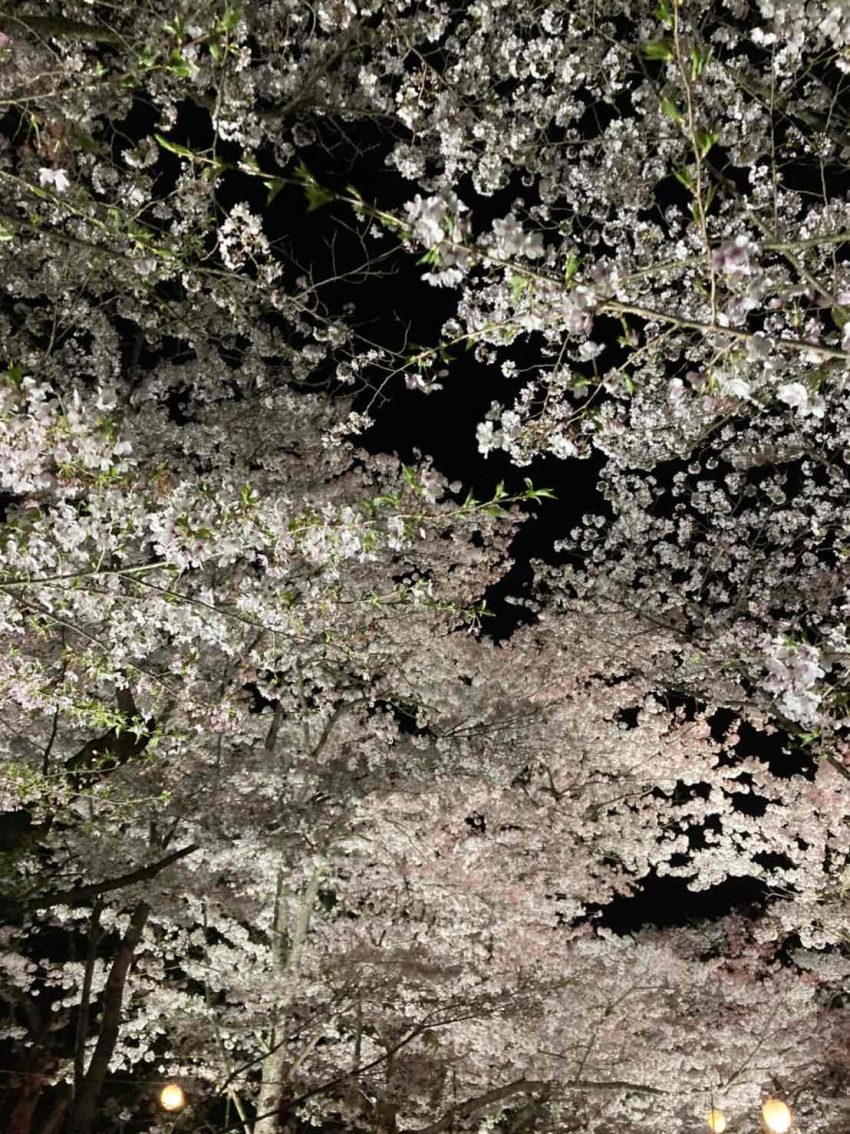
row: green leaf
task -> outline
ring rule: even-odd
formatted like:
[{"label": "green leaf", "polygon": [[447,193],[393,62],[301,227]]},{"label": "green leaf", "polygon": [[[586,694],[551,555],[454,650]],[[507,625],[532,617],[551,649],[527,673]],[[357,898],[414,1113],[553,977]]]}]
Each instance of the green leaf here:
[{"label": "green leaf", "polygon": [[526,288],[528,282],[522,277],[514,274],[510,279],[511,295],[514,302],[518,301]]},{"label": "green leaf", "polygon": [[176,39],[182,42],[184,31],[182,19],[178,14],[170,25],[167,23],[163,25],[163,30],[170,34]]},{"label": "green leaf", "polygon": [[154,136],[156,141],[163,149],[180,156],[193,160],[196,156],[190,149],[165,137],[159,133],[155,133]]},{"label": "green leaf", "polygon": [[15,386],[20,386],[23,379],[23,372],[19,363],[15,362],[9,364],[2,376],[5,380]]},{"label": "green leaf", "polygon": [[308,207],[307,210],[308,213],[316,210],[335,199],[335,194],[319,185],[315,183],[311,185],[305,185],[305,195]]},{"label": "green leaf", "polygon": [[234,168],[233,164],[220,158],[215,158],[209,167],[210,173],[210,179],[212,180],[229,170]]},{"label": "green leaf", "polygon": [[698,153],[701,158],[707,155],[707,154],[719,139],[719,134],[714,131],[708,131],[698,128],[694,134],[694,142]]},{"label": "green leaf", "polygon": [[284,187],[285,183],[282,178],[270,178],[263,181],[263,185],[267,190],[267,195],[266,204],[270,206]]},{"label": "green leaf", "polygon": [[557,499],[553,490],[546,488],[535,488],[531,479],[527,478],[523,478],[526,489],[525,496],[527,500],[537,501],[541,499]]},{"label": "green leaf", "polygon": [[692,48],[690,56],[690,73],[691,81],[695,81],[701,77],[712,57],[712,48],[709,46],[703,53],[696,47]]},{"label": "green leaf", "polygon": [[190,64],[185,60],[180,51],[175,49],[171,52],[167,66],[167,70],[179,77],[189,77],[192,72]]},{"label": "green leaf", "polygon": [[652,15],[666,26],[670,26],[672,22],[672,12],[667,0],[662,0],[655,9]]},{"label": "green leaf", "polygon": [[650,60],[661,60],[666,61],[673,58],[673,51],[669,42],[665,40],[647,42],[641,49],[643,55]]},{"label": "green leaf", "polygon": [[242,18],[242,11],[238,8],[228,6],[219,21],[218,25],[221,30],[226,32],[234,29]]},{"label": "green leaf", "polygon": [[303,184],[308,207],[307,211],[312,212],[335,199],[336,194],[326,189],[319,184],[306,166],[302,160],[296,167],[296,173]]},{"label": "green leaf", "polygon": [[682,168],[674,172],[674,176],[683,186],[689,190],[693,190],[693,183],[690,171],[688,167],[682,167]]},{"label": "green leaf", "polygon": [[137,58],[137,66],[143,69],[150,69],[157,65],[158,53],[153,46],[145,46]]},{"label": "green leaf", "polygon": [[670,99],[665,97],[661,101],[660,107],[663,114],[674,121],[679,122],[683,121],[683,114],[674,102]]}]

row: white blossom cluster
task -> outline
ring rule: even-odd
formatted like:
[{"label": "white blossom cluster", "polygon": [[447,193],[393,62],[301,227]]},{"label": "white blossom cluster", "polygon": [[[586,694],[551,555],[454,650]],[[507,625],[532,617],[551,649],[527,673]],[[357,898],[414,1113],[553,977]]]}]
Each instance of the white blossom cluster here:
[{"label": "white blossom cluster", "polygon": [[818,723],[822,720],[819,708],[822,694],[819,690],[819,684],[826,673],[819,650],[805,643],[790,643],[775,638],[766,650],[767,668],[766,691],[775,697],[779,708],[790,719],[804,726],[810,726]]}]

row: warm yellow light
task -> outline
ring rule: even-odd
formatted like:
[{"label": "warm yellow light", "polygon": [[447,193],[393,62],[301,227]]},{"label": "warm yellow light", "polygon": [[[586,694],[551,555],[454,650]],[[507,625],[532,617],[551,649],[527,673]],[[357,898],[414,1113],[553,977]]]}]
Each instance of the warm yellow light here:
[{"label": "warm yellow light", "polygon": [[764,1103],[762,1109],[762,1115],[767,1128],[775,1134],[785,1134],[790,1128],[792,1124],[792,1114],[787,1105],[779,1099],[771,1098]]},{"label": "warm yellow light", "polygon": [[173,1112],[182,1109],[186,1101],[185,1095],[181,1087],[175,1083],[170,1083],[165,1086],[160,1093],[159,1100],[162,1107],[167,1111]]},{"label": "warm yellow light", "polygon": [[712,1108],[706,1117],[706,1121],[710,1131],[714,1134],[723,1134],[727,1126],[727,1119],[723,1112],[717,1108]]}]

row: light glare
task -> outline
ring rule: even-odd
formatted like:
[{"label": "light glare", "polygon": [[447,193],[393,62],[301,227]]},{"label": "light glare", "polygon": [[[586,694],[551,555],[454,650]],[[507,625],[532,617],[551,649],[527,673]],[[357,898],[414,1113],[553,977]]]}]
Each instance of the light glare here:
[{"label": "light glare", "polygon": [[162,1088],[159,1099],[161,1106],[167,1111],[173,1112],[182,1109],[186,1101],[185,1095],[181,1087],[175,1083],[171,1083]]},{"label": "light glare", "polygon": [[719,1108],[712,1108],[706,1117],[706,1121],[710,1131],[714,1134],[723,1134],[727,1126],[727,1120],[725,1115]]},{"label": "light glare", "polygon": [[792,1117],[791,1112],[787,1105],[779,1099],[772,1098],[763,1103],[762,1114],[766,1125],[773,1134],[785,1134],[790,1128],[792,1124]]}]

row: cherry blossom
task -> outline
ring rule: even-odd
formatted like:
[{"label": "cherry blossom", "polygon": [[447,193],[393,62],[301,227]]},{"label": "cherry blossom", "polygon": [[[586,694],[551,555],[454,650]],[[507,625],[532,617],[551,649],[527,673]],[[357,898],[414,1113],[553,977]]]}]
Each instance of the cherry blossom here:
[{"label": "cherry blossom", "polygon": [[[153,1110],[165,1082],[182,1085],[190,1126],[257,1134],[316,1127],[387,1132],[691,1130],[716,1107],[741,1128],[770,1096],[786,1099],[809,1134],[836,1134],[847,1127],[848,643],[848,205],[845,180],[849,19],[833,2],[579,2],[347,0],[246,5],[190,0],[169,11],[51,0],[3,15],[0,148],[3,368],[0,384],[0,864],[3,1109],[11,1134],[169,1131],[176,1120]],[[497,487],[484,492],[449,476],[412,430],[378,450],[373,432],[428,394],[462,415],[472,359],[488,383],[469,437]],[[526,621],[488,634],[489,603],[504,591]],[[529,559],[518,536],[549,525],[546,548]],[[561,461],[562,500],[534,485]]]}]

